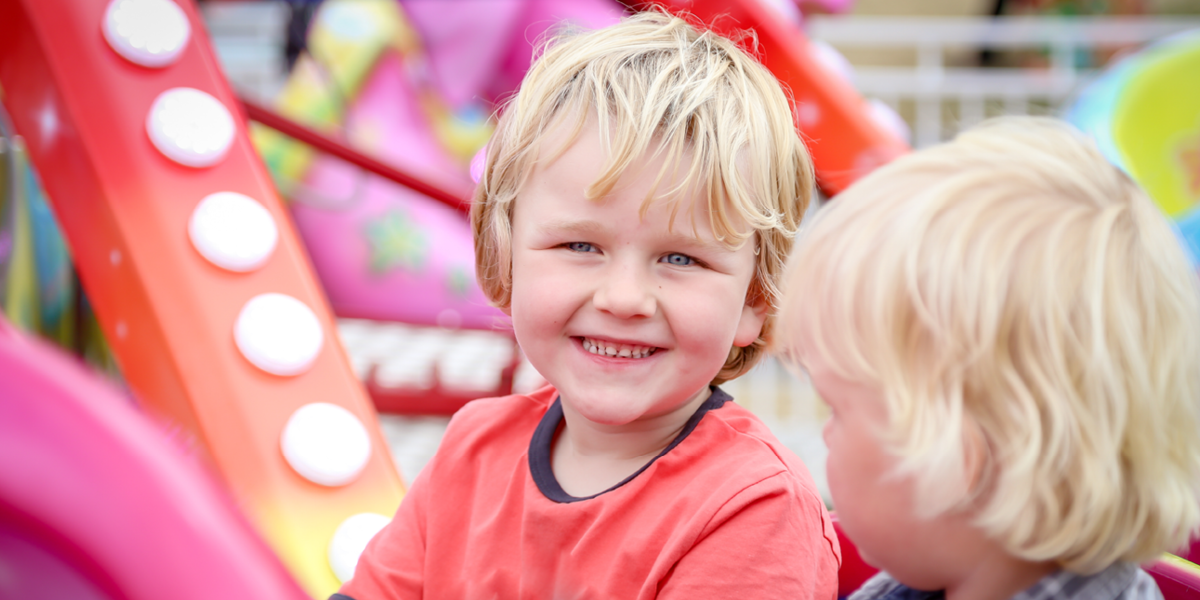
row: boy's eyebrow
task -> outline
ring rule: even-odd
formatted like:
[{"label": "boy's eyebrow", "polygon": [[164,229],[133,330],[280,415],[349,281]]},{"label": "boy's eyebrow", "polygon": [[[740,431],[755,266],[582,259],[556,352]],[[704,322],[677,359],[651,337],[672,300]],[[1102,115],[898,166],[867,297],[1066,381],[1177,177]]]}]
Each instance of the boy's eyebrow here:
[{"label": "boy's eyebrow", "polygon": [[689,235],[679,232],[672,232],[669,242],[680,249],[697,252],[727,252],[731,249],[714,239],[702,239],[694,235]]},{"label": "boy's eyebrow", "polygon": [[539,229],[546,232],[565,233],[593,234],[605,230],[606,226],[597,221],[591,220],[573,220],[563,219],[546,222],[539,225]]}]

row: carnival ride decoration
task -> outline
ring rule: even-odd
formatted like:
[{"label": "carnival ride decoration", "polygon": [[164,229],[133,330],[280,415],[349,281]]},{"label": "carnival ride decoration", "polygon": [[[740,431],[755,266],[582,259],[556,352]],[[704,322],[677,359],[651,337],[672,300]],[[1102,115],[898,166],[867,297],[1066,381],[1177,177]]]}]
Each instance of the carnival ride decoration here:
[{"label": "carnival ride decoration", "polygon": [[4,390],[0,414],[0,598],[103,600],[209,599],[219,597],[301,600],[308,597],[247,522],[227,493],[189,453],[182,432],[172,439],[164,427],[155,426],[119,391],[60,350],[21,333],[0,316],[0,389]]},{"label": "carnival ride decoration", "polygon": [[1092,137],[1108,159],[1120,167],[1145,189],[1166,215],[1174,220],[1194,258],[1200,260],[1200,100],[1200,31],[1193,31],[1166,38],[1120,60],[1089,85],[1067,109],[1066,118]]},{"label": "carnival ride decoration", "polygon": [[[4,102],[41,178],[70,246],[81,279],[132,393],[148,408],[196,439],[198,455],[215,469],[256,528],[310,594],[322,598],[335,591],[354,563],[342,556],[356,545],[342,542],[369,534],[385,517],[394,511],[404,491],[377,425],[375,413],[335,337],[332,315],[269,177],[249,143],[237,101],[220,71],[193,3],[167,0],[21,0],[0,3],[0,79]],[[306,408],[315,404],[339,419],[315,418]]]},{"label": "carnival ride decoration", "polygon": [[[437,183],[459,198],[450,207],[466,210],[472,184],[467,178],[466,161],[490,136],[489,109],[479,97],[514,89],[528,64],[528,41],[512,49],[512,35],[538,36],[538,30],[567,18],[589,28],[616,21],[622,10],[609,0],[577,2],[490,2],[448,14],[436,6],[437,19],[417,2],[402,12],[398,3],[333,0],[326,2],[314,20],[307,48],[275,103],[283,115],[320,127],[336,129],[357,148]],[[344,316],[488,330],[504,322],[502,314],[489,306],[473,281],[473,245],[463,217],[428,201],[427,195],[389,182],[271,131],[259,129],[254,133],[260,151],[292,203],[292,211],[337,313]],[[410,10],[420,18],[421,38],[406,15]],[[506,52],[526,56],[525,64],[511,64]]]},{"label": "carnival ride decoration", "polygon": [[[358,370],[377,408],[388,412],[450,414],[474,397],[509,394],[521,360],[504,314],[490,306],[474,280],[474,248],[465,213],[472,192],[467,163],[492,132],[488,115],[498,97],[513,90],[528,66],[534,38],[563,19],[588,28],[615,22],[624,9],[609,0],[561,2],[504,1],[460,4],[449,13],[435,6],[354,0],[328,0],[315,15],[305,49],[271,109],[247,102],[249,116],[269,127],[254,127],[253,139],[283,193],[335,313],[356,323],[401,323],[428,327],[419,338],[444,338],[448,343],[430,345],[445,350],[434,360],[421,356],[389,358]],[[400,172],[390,175],[338,151],[334,136]],[[478,346],[472,332],[504,332],[509,347],[492,352],[495,339]],[[416,183],[393,175],[419,173]]]},{"label": "carnival ride decoration", "polygon": [[[66,249],[35,172],[29,166],[25,154],[19,146],[5,149],[6,163],[0,183],[11,189],[4,197],[18,199],[6,207],[7,213],[2,262],[8,266],[0,302],[9,318],[21,322],[26,328],[41,330],[61,344],[66,343],[67,330],[71,329],[73,281]],[[0,130],[7,129],[3,124]]]},{"label": "carnival ride decoration", "polygon": [[[834,72],[796,22],[783,18],[765,2],[750,0],[731,2],[724,0],[625,0],[632,8],[641,9],[657,6],[675,13],[689,13],[718,32],[742,41],[747,50],[758,56],[791,94],[795,103],[796,123],[811,152],[819,186],[827,196],[833,196],[867,173],[908,151],[908,146],[896,132],[879,121],[870,102],[864,100],[847,80]],[[745,31],[754,31],[754,37],[743,36]]]},{"label": "carnival ride decoration", "polygon": [[[503,314],[491,307],[474,282],[473,251],[469,228],[458,210],[429,200],[428,196],[373,175],[336,157],[319,153],[270,130],[255,132],[260,151],[291,202],[291,213],[335,312],[341,316],[455,328],[490,329],[503,323]],[[396,2],[326,2],[314,19],[306,55],[301,56],[277,102],[283,114],[319,126],[337,126],[356,149],[450,189],[463,207],[470,196],[470,183],[436,139],[410,72],[412,64],[423,56]],[[328,57],[320,64],[310,56]]]}]

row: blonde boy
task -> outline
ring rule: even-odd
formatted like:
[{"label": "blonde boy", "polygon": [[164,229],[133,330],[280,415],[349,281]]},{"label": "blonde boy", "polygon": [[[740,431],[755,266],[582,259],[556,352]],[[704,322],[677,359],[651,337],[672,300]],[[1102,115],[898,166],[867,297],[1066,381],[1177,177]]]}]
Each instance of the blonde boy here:
[{"label": "blonde boy", "polygon": [[755,418],[714,385],[743,374],[759,360],[772,328],[777,279],[813,186],[810,160],[796,134],[786,98],[771,74],[730,42],[662,14],[642,14],[610,28],[557,40],[535,64],[498,123],[472,213],[479,280],[492,301],[510,314],[521,349],[552,386],[530,394],[474,402],[455,416],[433,461],[420,474],[391,524],[373,540],[341,594],[351,598],[833,598],[839,554],[828,516],[806,468]]},{"label": "blonde boy", "polygon": [[868,562],[885,570],[852,598],[1092,599],[1161,597],[1149,576],[1135,566],[1183,544],[1200,522],[1200,305],[1194,273],[1170,228],[1141,190],[1070,127],[1049,119],[1022,118],[994,121],[962,134],[955,141],[904,157],[859,181],[820,212],[798,242],[787,276],[779,336],[786,354],[803,365],[833,413],[823,432],[829,449],[827,470],[837,518]]}]

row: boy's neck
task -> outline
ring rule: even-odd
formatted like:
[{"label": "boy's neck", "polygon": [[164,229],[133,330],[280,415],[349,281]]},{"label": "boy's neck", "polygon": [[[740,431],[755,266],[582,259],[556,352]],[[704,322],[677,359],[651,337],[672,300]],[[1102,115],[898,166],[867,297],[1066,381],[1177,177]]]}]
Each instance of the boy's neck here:
[{"label": "boy's neck", "polygon": [[562,489],[572,496],[582,497],[590,496],[608,489],[622,481],[652,460],[675,439],[695,412],[712,395],[707,386],[685,404],[670,413],[624,425],[610,425],[592,422],[572,409],[569,402],[563,402],[564,423],[552,447],[552,470]]},{"label": "boy's neck", "polygon": [[1060,568],[1055,562],[1029,562],[1001,552],[997,554],[980,561],[954,585],[945,590],[946,600],[1006,600],[1032,586],[1039,580]]}]

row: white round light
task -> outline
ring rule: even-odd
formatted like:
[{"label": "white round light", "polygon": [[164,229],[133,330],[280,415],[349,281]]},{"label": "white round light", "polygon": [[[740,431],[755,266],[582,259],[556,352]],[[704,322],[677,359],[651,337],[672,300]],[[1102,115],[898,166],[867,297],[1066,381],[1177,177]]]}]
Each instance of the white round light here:
[{"label": "white round light", "polygon": [[110,46],[120,55],[130,61],[143,66],[155,68],[165,66],[175,61],[185,48],[190,36],[190,25],[184,12],[172,0],[112,0],[108,5],[103,24],[103,33]]},{"label": "white round light", "polygon": [[278,239],[278,230],[270,213],[258,202],[244,195],[232,192],[218,192],[205,197],[195,208],[189,221],[189,237],[200,254],[216,265],[232,271],[243,272],[250,271],[264,264],[274,249]]},{"label": "white round light", "polygon": [[372,513],[360,513],[347,518],[336,530],[330,543],[328,552],[331,569],[341,582],[345,582],[352,578],[359,558],[369,541],[391,521],[388,517]]},{"label": "white round light", "polygon": [[236,130],[233,117],[225,106],[210,94],[193,88],[174,88],[161,93],[151,107],[147,120],[148,135],[156,148],[169,158],[183,165],[194,167],[207,167],[218,163],[225,155],[232,144]]},{"label": "white round light", "polygon": [[281,438],[282,451],[289,464],[299,474],[312,482],[330,487],[344,485],[354,480],[366,465],[370,456],[371,447],[366,428],[353,414],[344,408],[330,403],[311,403],[300,408],[289,418]]},{"label": "white round light", "polygon": [[276,293],[267,293],[254,297],[242,308],[235,325],[235,341],[242,354],[254,365],[267,372],[278,375],[298,375],[309,368],[323,345],[323,334],[319,321],[311,309],[302,302],[290,296]]}]

